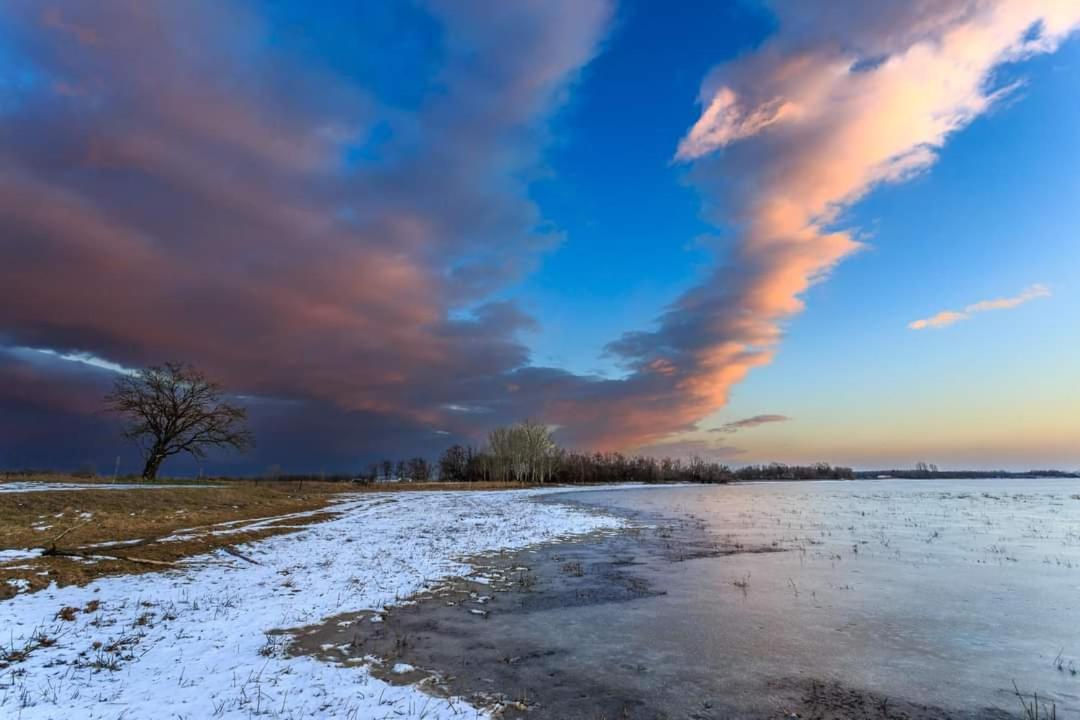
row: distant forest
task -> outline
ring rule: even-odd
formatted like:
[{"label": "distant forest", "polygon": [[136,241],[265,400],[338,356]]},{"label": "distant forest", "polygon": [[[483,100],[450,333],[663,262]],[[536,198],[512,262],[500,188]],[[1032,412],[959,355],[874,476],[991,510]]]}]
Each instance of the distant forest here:
[{"label": "distant forest", "polygon": [[889,470],[855,471],[854,476],[859,479],[868,479],[886,477],[904,479],[951,479],[1042,478],[1050,477],[1061,478],[1080,478],[1080,472],[1072,472],[1057,470],[1034,470],[1017,472],[1001,470],[941,470],[921,468],[903,470],[897,469]]},{"label": "distant forest", "polygon": [[398,461],[386,460],[370,465],[360,477],[363,481],[468,482],[519,482],[525,484],[602,484],[624,482],[647,483],[727,483],[737,481],[768,480],[855,479],[853,469],[822,464],[795,466],[779,464],[757,465],[734,469],[725,464],[696,457],[687,460],[667,457],[629,456],[618,453],[583,453],[567,451],[557,446],[545,424],[525,422],[492,431],[484,448],[480,449],[456,445],[448,448],[434,465],[421,457]]},{"label": "distant forest", "polygon": [[390,481],[467,483],[472,482],[521,482],[525,484],[604,484],[625,482],[640,483],[727,483],[739,481],[778,480],[853,479],[856,473],[850,468],[819,464],[805,466],[780,464],[758,465],[734,469],[727,465],[695,457],[687,460],[666,457],[628,456],[617,452],[592,454],[565,452],[551,458],[543,471],[526,467],[519,473],[486,451],[456,445],[448,449],[435,465],[421,458],[395,462],[387,461],[371,466],[356,479],[368,482]]}]

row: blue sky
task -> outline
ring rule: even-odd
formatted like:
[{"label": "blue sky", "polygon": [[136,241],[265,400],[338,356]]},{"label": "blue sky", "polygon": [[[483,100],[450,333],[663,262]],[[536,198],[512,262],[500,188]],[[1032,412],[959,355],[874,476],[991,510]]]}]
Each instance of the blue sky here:
[{"label": "blue sky", "polygon": [[100,403],[114,370],[178,360],[195,363],[249,403],[260,448],[244,459],[213,458],[229,470],[351,468],[388,455],[436,454],[451,442],[481,444],[491,426],[531,417],[549,422],[566,447],[720,457],[732,463],[829,461],[867,467],[933,462],[945,467],[1080,466],[1079,324],[1080,128],[1080,10],[1044,0],[804,3],[799,0],[664,3],[650,0],[553,0],[541,3],[423,0],[390,3],[196,2],[182,12],[162,1],[131,14],[123,5],[53,1],[0,7],[0,224],[0,282],[17,301],[0,308],[0,465],[107,465],[125,449]]},{"label": "blue sky", "polygon": [[578,372],[620,373],[619,367],[603,355],[603,346],[623,333],[634,330],[698,280],[712,259],[695,241],[699,236],[717,231],[700,217],[700,200],[695,190],[684,181],[685,169],[671,163],[677,142],[698,115],[697,99],[701,78],[717,63],[753,49],[770,33],[775,21],[765,9],[751,3],[685,3],[672,9],[670,4],[637,0],[622,4],[599,56],[584,70],[568,104],[554,121],[555,135],[546,163],[550,171],[531,191],[546,216],[566,234],[564,242],[516,294],[541,319],[542,331],[531,340],[538,362],[564,365]]},{"label": "blue sky", "polygon": [[[959,408],[989,408],[1006,416],[1014,409],[1013,431],[1041,406],[1059,423],[1079,398],[1069,385],[1070,368],[1080,367],[1080,327],[1066,319],[1080,317],[1080,203],[1080,93],[1080,41],[1072,39],[1053,55],[1037,57],[1007,68],[1008,75],[1024,80],[1010,99],[950,138],[933,168],[907,183],[880,188],[846,212],[842,225],[856,229],[867,246],[809,292],[807,310],[787,324],[788,333],[775,363],[755,371],[716,415],[717,422],[768,412],[789,413],[798,423],[758,428],[752,460],[806,459],[804,442],[789,456],[775,446],[792,433],[819,439],[822,426],[844,433],[843,415],[880,427],[882,444],[919,414],[947,413],[956,422],[966,421]],[[585,70],[574,100],[556,123],[562,132],[549,158],[552,174],[534,193],[547,217],[566,232],[565,242],[544,260],[541,270],[515,291],[543,326],[530,340],[537,362],[563,364],[579,372],[621,372],[602,349],[612,338],[633,329],[696,282],[711,259],[693,240],[714,229],[700,217],[700,198],[670,161],[677,141],[694,118],[698,76],[715,63],[752,50],[774,29],[772,19],[755,6],[696,8],[690,13],[704,20],[684,34],[685,24],[650,3],[633,3],[621,13],[602,55]],[[946,307],[962,307],[978,299],[1015,294],[1036,281],[1052,287],[1052,297],[1015,311],[984,316],[940,331],[913,334],[907,323]],[[1038,463],[1038,451],[1012,458],[985,446],[987,460],[963,453],[964,462],[990,467]],[[838,444],[820,459],[851,453],[853,462],[865,462],[861,449]],[[639,112],[626,112],[641,96],[651,99]],[[894,454],[897,465],[911,462],[908,449]],[[1076,464],[1075,452],[1046,460]],[[927,457],[948,453],[928,443]],[[657,48],[641,37],[663,37]]]},{"label": "blue sky", "polygon": [[[918,434],[918,423],[943,414],[951,423],[977,426],[958,435],[968,447],[954,462],[987,467],[1077,463],[1074,451],[1023,450],[1029,433],[1047,421],[1074,438],[1079,431],[1075,411],[1080,395],[1072,378],[1080,362],[1080,326],[1069,319],[1080,317],[1080,175],[1074,170],[1080,163],[1080,98],[1074,89],[1080,73],[1080,42],[1074,39],[1052,57],[1035,58],[1017,69],[1027,81],[1015,98],[952,137],[933,169],[907,184],[882,188],[852,210],[849,223],[870,233],[867,249],[844,263],[827,282],[811,290],[807,311],[793,321],[778,360],[742,384],[723,416],[782,411],[802,421],[846,432],[838,414],[878,428],[877,439],[886,448],[901,434]],[[1036,282],[1050,286],[1053,296],[1010,311],[984,315],[938,331],[911,333],[906,323],[944,308],[961,308],[974,300],[1013,294]],[[924,455],[949,457],[951,449],[923,438]],[[894,454],[898,464],[912,456],[906,448]],[[1020,446],[1014,451],[1001,448],[1001,441]],[[848,448],[855,462],[862,448]]]},{"label": "blue sky", "polygon": [[671,163],[677,142],[698,115],[697,97],[702,76],[717,63],[750,50],[767,37],[774,23],[768,12],[752,3],[685,3],[674,10],[664,3],[637,0],[622,4],[599,56],[585,69],[568,105],[555,120],[556,136],[546,162],[551,172],[531,191],[546,216],[565,233],[565,241],[518,292],[527,308],[541,318],[542,331],[532,341],[538,362],[563,365],[579,372],[603,371],[617,377],[621,369],[602,353],[606,343],[636,328],[699,279],[712,258],[696,241],[700,235],[716,231],[701,218],[699,194],[684,181],[685,169]]}]

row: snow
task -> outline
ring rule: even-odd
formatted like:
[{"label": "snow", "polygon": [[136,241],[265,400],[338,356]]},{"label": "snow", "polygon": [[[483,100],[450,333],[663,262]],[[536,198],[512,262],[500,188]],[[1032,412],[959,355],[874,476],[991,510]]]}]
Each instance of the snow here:
[{"label": "snow", "polygon": [[170,535],[159,539],[157,542],[164,542],[187,541],[204,535],[223,535],[243,533],[264,529],[270,527],[299,527],[303,525],[287,525],[282,521],[293,520],[301,520],[324,513],[324,508],[317,509],[259,518],[228,521],[212,525],[181,529]]},{"label": "snow", "polygon": [[4,563],[14,561],[30,559],[38,557],[43,553],[43,549],[37,548],[32,549],[0,549],[0,563]]},{"label": "snow", "polygon": [[118,490],[184,488],[203,488],[216,486],[203,484],[146,484],[124,483],[81,483],[59,482],[19,481],[0,482],[0,493],[84,490]]},{"label": "snow", "polygon": [[24,579],[16,578],[14,579],[9,579],[5,582],[10,586],[14,587],[16,592],[22,592],[28,589],[30,585],[29,581]]},{"label": "snow", "polygon": [[[301,531],[242,546],[239,550],[261,564],[255,565],[221,552],[193,558],[186,567],[168,572],[100,579],[85,587],[50,588],[0,602],[0,628],[4,628],[4,649],[32,647],[27,658],[0,670],[0,716],[25,718],[241,718],[257,714],[272,718],[486,718],[486,713],[457,699],[435,698],[412,686],[394,686],[377,679],[362,665],[338,665],[308,657],[286,657],[283,651],[288,638],[267,631],[309,625],[340,613],[369,609],[380,610],[442,580],[471,572],[459,558],[620,526],[621,520],[564,505],[530,501],[539,491],[506,492],[417,492],[347,496],[337,503],[338,518],[309,526]],[[57,618],[62,608],[77,608],[71,622]],[[39,644],[44,635],[52,645]]]},{"label": "snow", "polygon": [[119,547],[138,544],[144,542],[144,540],[140,538],[116,541],[108,541],[89,544],[82,546],[86,548],[104,548]]}]

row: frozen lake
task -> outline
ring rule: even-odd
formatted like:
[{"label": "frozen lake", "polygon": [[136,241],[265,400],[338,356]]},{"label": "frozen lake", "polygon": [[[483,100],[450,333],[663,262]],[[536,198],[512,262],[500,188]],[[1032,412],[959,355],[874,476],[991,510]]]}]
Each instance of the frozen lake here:
[{"label": "frozen lake", "polygon": [[[872,481],[792,483],[621,490],[574,494],[573,501],[651,514],[698,517],[715,534],[745,545],[777,545],[788,552],[694,559],[674,564],[647,563],[639,572],[665,594],[625,603],[555,610],[538,619],[558,631],[552,642],[574,644],[567,657],[584,672],[609,672],[613,683],[628,683],[672,709],[694,710],[689,698],[722,697],[736,708],[759,708],[776,678],[808,678],[960,711],[996,706],[1014,714],[1021,710],[1012,685],[1056,700],[1059,717],[1080,717],[1080,482],[1073,480]],[[645,670],[631,679],[617,667],[628,658]]]},{"label": "frozen lake", "polygon": [[1055,702],[1058,718],[1080,718],[1080,483],[1073,480],[890,480],[616,488],[557,493],[538,500],[623,516],[627,527],[470,558],[471,574],[434,585],[399,606],[336,616],[293,632],[292,652],[336,664],[363,663],[376,656],[375,672],[386,682],[406,684],[425,680],[479,707],[497,707],[505,719],[566,720],[685,718],[697,720],[774,720],[797,717],[824,720],[1013,720],[1024,717],[1014,686],[1046,703]]}]

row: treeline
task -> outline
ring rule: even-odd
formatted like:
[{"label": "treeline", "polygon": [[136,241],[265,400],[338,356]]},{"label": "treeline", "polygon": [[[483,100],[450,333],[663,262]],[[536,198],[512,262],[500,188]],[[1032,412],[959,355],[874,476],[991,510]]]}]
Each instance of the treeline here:
[{"label": "treeline", "polygon": [[[856,477],[851,468],[826,464],[792,465],[777,463],[750,466],[734,469],[725,464],[696,457],[685,460],[679,458],[642,456],[627,456],[620,453],[591,453],[560,452],[550,460],[544,474],[525,478],[525,482],[550,482],[562,484],[603,484],[625,482],[648,483],[720,483],[773,480],[850,480]],[[440,461],[439,480],[452,482],[503,481],[516,479],[499,472],[499,462],[488,453],[460,446],[448,448]]]},{"label": "treeline", "polygon": [[538,465],[509,463],[489,451],[453,446],[440,458],[440,480],[452,482],[505,482],[579,484],[601,484],[625,482],[644,483],[726,483],[734,479],[728,466],[698,458],[687,460],[624,455],[616,452],[591,454],[560,451],[548,455]]},{"label": "treeline", "polygon": [[731,478],[730,468],[726,465],[697,458],[687,461],[665,458],[628,457],[619,452],[572,453],[558,447],[547,426],[537,422],[528,421],[491,431],[485,449],[466,448],[458,445],[448,448],[438,462],[438,477],[450,483],[481,483],[566,484],[642,483],[727,483]]},{"label": "treeline", "polygon": [[649,483],[724,483],[736,481],[777,480],[853,479],[852,469],[823,464],[796,466],[776,464],[750,466],[734,470],[724,464],[697,457],[689,459],[628,456],[618,453],[571,453],[558,447],[546,425],[528,421],[492,431],[483,449],[455,445],[447,449],[434,466],[419,458],[395,462],[388,460],[371,465],[362,480],[437,481],[461,483],[478,482],[516,482],[526,484],[600,484],[624,482]]},{"label": "treeline", "polygon": [[537,422],[528,421],[491,431],[484,449],[455,445],[448,448],[433,466],[421,458],[397,462],[386,460],[371,465],[359,479],[369,481],[435,481],[456,483],[593,484],[624,482],[655,483],[689,482],[704,483],[730,482],[734,477],[729,466],[699,458],[684,461],[679,459],[627,456],[620,453],[577,453],[565,451],[556,444],[547,426]]},{"label": "treeline", "polygon": [[939,470],[933,465],[933,469],[918,468],[902,470],[898,469],[887,470],[860,471],[854,474],[860,479],[888,478],[905,479],[1011,479],[1054,478],[1080,478],[1080,472],[1072,472],[1056,470],[1007,471],[1003,470]]},{"label": "treeline", "polygon": [[371,482],[379,480],[388,481],[393,480],[419,482],[428,482],[434,479],[435,473],[435,468],[428,460],[422,457],[415,457],[410,459],[397,461],[385,460],[370,465],[366,473],[360,473],[358,479]]},{"label": "treeline", "polygon": [[733,479],[737,481],[778,480],[855,480],[856,474],[852,468],[819,463],[810,465],[788,465],[780,463],[773,463],[765,465],[751,465],[733,471]]}]

